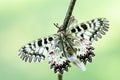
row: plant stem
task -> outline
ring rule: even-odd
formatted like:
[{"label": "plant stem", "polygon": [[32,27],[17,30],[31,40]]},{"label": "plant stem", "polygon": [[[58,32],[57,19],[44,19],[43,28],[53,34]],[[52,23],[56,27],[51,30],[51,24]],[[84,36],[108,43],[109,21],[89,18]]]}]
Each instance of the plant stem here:
[{"label": "plant stem", "polygon": [[62,74],[58,74],[58,80],[62,80]]},{"label": "plant stem", "polygon": [[63,30],[65,30],[65,32],[70,18],[72,14],[72,13],[76,0],[71,0],[70,4],[65,17],[62,27],[63,27]]},{"label": "plant stem", "polygon": [[[70,4],[65,17],[62,27],[65,32],[70,18],[72,14],[72,13],[76,0],[71,0]],[[58,80],[62,80],[62,76],[64,76],[62,74],[58,74]]]}]

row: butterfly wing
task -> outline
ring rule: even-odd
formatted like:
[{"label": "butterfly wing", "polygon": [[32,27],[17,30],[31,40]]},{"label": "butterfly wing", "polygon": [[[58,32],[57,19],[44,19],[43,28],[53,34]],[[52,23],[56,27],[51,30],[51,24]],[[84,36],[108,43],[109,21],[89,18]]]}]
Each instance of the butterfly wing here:
[{"label": "butterfly wing", "polygon": [[105,35],[105,32],[108,31],[109,25],[108,20],[105,18],[95,18],[97,19],[93,19],[89,21],[88,21],[78,24],[77,20],[75,19],[71,19],[73,20],[72,25],[71,24],[69,28],[68,26],[68,33],[66,34],[70,34],[76,37],[83,38],[89,39],[87,40],[94,42],[92,41],[96,41],[99,39],[97,38],[102,38],[102,35]]},{"label": "butterfly wing", "polygon": [[68,71],[68,67],[72,67],[70,65],[70,61],[66,59],[68,58],[66,58],[62,55],[63,53],[64,52],[59,50],[61,49],[57,47],[52,51],[51,52],[48,59],[49,59],[50,68],[54,70],[55,73],[59,73],[62,74],[66,71]]},{"label": "butterfly wing", "polygon": [[50,47],[55,44],[55,42],[58,38],[58,36],[57,35],[54,35],[50,36],[38,39],[32,42],[27,44],[27,45],[24,46],[19,49],[19,55],[22,60],[32,62],[32,61],[36,62],[36,61],[40,62],[40,61],[45,59],[45,57],[47,57],[50,50]]},{"label": "butterfly wing", "polygon": [[[73,17],[72,16],[69,22],[69,26],[66,31],[67,31],[68,36],[73,43],[73,48],[76,49],[76,53],[74,54],[77,54],[73,56],[77,57],[74,59],[77,59],[73,61],[78,67],[82,69],[83,68],[84,68],[83,70],[85,69],[83,65],[83,67],[79,67],[80,63],[82,66],[82,63],[86,64],[86,62],[92,62],[92,59],[95,55],[93,51],[95,49],[91,46],[93,41],[97,41],[99,39],[97,38],[102,38],[101,34],[102,35],[105,35],[105,32],[108,31],[109,25],[107,20],[105,19],[107,18],[99,18],[95,19],[85,22],[79,24],[77,20]],[[77,60],[78,58],[79,62]]]},{"label": "butterfly wing", "polygon": [[55,73],[61,73],[61,75],[64,71],[68,71],[68,67],[70,67],[70,61],[65,58],[63,54],[63,48],[61,46],[60,39],[58,35],[56,34],[54,35],[42,38],[39,39],[34,41],[31,43],[29,43],[21,48],[20,47],[19,54],[20,58],[25,61],[28,62],[26,61],[32,62],[32,61],[36,62],[36,61],[40,62],[40,61],[45,59],[47,56],[49,61],[50,67],[50,68],[54,70]]},{"label": "butterfly wing", "polygon": [[60,36],[59,38],[56,42],[56,44],[54,44],[51,48],[50,55],[48,56],[50,67],[50,68],[54,70],[55,73],[59,73],[62,74],[66,71],[68,71],[68,69],[70,66],[70,61],[66,58],[65,54],[66,54],[65,50],[64,52],[65,48],[63,45],[63,42]]}]

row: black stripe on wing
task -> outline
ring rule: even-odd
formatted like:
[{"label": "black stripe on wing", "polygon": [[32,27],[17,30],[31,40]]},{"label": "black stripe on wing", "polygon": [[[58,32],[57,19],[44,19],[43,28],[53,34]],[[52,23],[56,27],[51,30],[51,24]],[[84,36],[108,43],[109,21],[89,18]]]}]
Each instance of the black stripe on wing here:
[{"label": "black stripe on wing", "polygon": [[105,32],[108,31],[109,25],[108,20],[107,22],[106,18],[96,18],[98,19],[89,20],[91,21],[84,22],[79,25],[77,25],[73,27],[70,29],[71,33],[71,34],[75,34],[75,36],[80,37],[85,37],[83,38],[87,37],[87,39],[89,39],[91,41],[96,40],[97,42],[98,38],[102,38],[101,34],[102,35],[105,35]]},{"label": "black stripe on wing", "polygon": [[30,62],[34,61],[34,62],[38,61],[39,62],[42,60],[44,60],[46,56],[47,56],[51,46],[54,45],[55,39],[56,39],[59,37],[55,35],[54,36],[50,36],[43,38],[41,38],[32,42],[33,43],[29,43],[21,48],[20,47],[19,54],[20,58],[26,62],[29,61]]}]

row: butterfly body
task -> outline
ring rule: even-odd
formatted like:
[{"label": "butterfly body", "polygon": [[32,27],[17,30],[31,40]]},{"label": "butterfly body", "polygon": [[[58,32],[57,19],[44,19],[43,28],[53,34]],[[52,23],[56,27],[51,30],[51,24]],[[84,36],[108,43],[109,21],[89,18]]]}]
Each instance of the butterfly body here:
[{"label": "butterfly body", "polygon": [[64,71],[68,71],[68,67],[70,67],[70,62],[74,63],[77,66],[84,71],[86,70],[85,65],[88,62],[92,62],[92,59],[95,55],[93,51],[95,49],[91,46],[93,42],[99,40],[97,39],[102,38],[102,34],[103,36],[107,30],[108,31],[109,26],[108,21],[104,18],[99,18],[95,19],[85,22],[79,24],[77,20],[73,17],[71,17],[67,26],[66,30],[63,30],[62,26],[60,27],[58,27],[58,24],[54,24],[58,29],[57,34],[55,34],[42,38],[36,40],[31,43],[29,43],[21,48],[20,47],[19,54],[20,58],[23,60],[31,62],[33,61],[36,62],[38,61],[39,62],[42,60],[46,59],[46,56],[49,60],[50,68],[54,70],[55,73],[57,73],[57,72],[62,74]]}]

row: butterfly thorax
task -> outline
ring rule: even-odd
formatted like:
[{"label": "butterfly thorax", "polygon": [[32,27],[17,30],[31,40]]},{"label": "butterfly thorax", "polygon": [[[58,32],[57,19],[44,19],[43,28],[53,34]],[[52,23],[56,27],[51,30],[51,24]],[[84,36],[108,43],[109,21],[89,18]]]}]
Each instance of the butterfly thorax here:
[{"label": "butterfly thorax", "polygon": [[76,53],[76,49],[72,46],[74,46],[74,44],[71,39],[70,37],[69,39],[68,33],[67,35],[65,31],[60,31],[59,34],[61,40],[60,40],[62,45],[63,45],[65,53],[65,55],[68,55],[65,57],[70,56],[71,56]]},{"label": "butterfly thorax", "polygon": [[61,25],[59,28],[58,23],[56,25],[54,22],[54,24],[58,29],[57,34],[59,35],[60,39],[60,43],[64,48],[64,52],[65,50],[64,55],[65,56],[67,57],[69,55],[73,55],[74,52],[75,54],[75,51],[72,46],[72,43],[69,38],[67,33],[66,32]]}]

